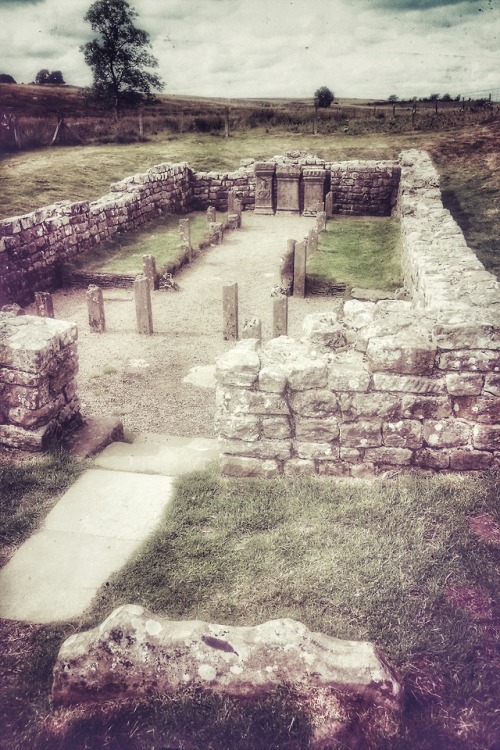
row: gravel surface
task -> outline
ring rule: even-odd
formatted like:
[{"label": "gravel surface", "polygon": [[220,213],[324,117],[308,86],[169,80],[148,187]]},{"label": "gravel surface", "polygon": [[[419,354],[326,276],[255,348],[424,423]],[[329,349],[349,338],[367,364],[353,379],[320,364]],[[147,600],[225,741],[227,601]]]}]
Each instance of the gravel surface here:
[{"label": "gravel surface", "polygon": [[[152,300],[154,335],[139,335],[136,330],[135,308],[132,290],[104,290],[106,334],[91,333],[88,324],[85,290],[65,289],[54,294],[55,317],[76,322],[79,330],[79,365],[78,388],[83,416],[119,416],[126,430],[133,433],[146,431],[176,435],[212,437],[215,406],[215,387],[200,386],[184,380],[196,368],[213,366],[217,357],[235,345],[222,339],[222,286],[229,282],[238,282],[240,331],[244,320],[256,316],[261,319],[264,341],[271,337],[272,305],[270,291],[279,281],[279,261],[289,238],[301,240],[313,225],[314,219],[292,215],[262,216],[249,212],[243,214],[243,228],[226,235],[222,245],[209,249],[175,278],[181,291],[155,291]],[[305,299],[289,298],[289,336],[301,336],[302,320],[307,313],[328,310],[332,299],[315,297]]]}]

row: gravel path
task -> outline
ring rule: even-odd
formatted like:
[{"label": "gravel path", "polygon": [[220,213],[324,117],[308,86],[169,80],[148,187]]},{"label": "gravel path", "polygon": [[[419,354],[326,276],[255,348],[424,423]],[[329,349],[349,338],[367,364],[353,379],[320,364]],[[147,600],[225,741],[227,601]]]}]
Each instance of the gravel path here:
[{"label": "gravel path", "polygon": [[[136,333],[135,310],[132,290],[104,290],[106,334],[91,333],[88,326],[85,290],[63,290],[54,294],[55,317],[77,322],[79,330],[79,363],[78,390],[84,416],[115,415],[122,419],[125,429],[132,432],[157,432],[183,436],[213,437],[215,398],[214,389],[183,381],[193,368],[212,366],[218,356],[232,347],[234,343],[222,341],[222,286],[229,282],[238,282],[240,328],[245,319],[256,316],[261,319],[264,341],[271,337],[272,303],[269,291],[279,280],[279,261],[289,238],[301,240],[313,225],[313,219],[291,215],[261,216],[249,212],[243,214],[243,228],[226,235],[222,245],[209,249],[176,277],[180,292],[155,291],[152,300],[154,333],[151,337]],[[305,299],[289,298],[289,335],[300,336],[302,320],[307,313],[326,310],[332,304],[330,299],[317,297]]]}]

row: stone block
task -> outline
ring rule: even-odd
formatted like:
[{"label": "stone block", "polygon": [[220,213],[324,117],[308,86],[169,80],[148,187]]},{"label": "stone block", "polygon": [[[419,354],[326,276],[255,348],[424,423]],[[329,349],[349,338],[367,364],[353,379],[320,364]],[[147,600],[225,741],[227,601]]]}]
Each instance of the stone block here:
[{"label": "stone block", "polygon": [[136,313],[137,329],[139,334],[151,335],[153,332],[153,324],[150,287],[148,279],[142,275],[138,275],[134,281],[134,293]]},{"label": "stone block", "polygon": [[299,242],[295,244],[294,261],[294,270],[293,293],[293,297],[305,298],[306,269],[307,265],[307,246],[305,242]]},{"label": "stone block", "polygon": [[224,340],[238,340],[238,283],[228,283],[223,285],[223,336]]},{"label": "stone block", "polygon": [[351,466],[339,460],[320,459],[316,461],[316,466],[318,475],[323,476],[341,477],[350,476],[350,472]]},{"label": "stone block", "polygon": [[19,385],[8,385],[2,389],[2,401],[3,405],[11,407],[21,407],[28,410],[36,410],[40,409],[52,400],[52,396],[50,392],[48,380],[44,380],[38,387],[27,387]]},{"label": "stone block", "polygon": [[299,184],[301,173],[301,168],[297,165],[290,164],[288,165],[279,165],[276,170],[277,194],[276,213],[299,213],[300,209],[300,197]]},{"label": "stone block", "polygon": [[297,417],[295,421],[295,435],[298,440],[308,442],[329,442],[338,438],[339,434],[339,423],[337,417],[303,418]]},{"label": "stone block", "polygon": [[312,460],[296,458],[292,458],[284,463],[283,470],[285,476],[313,476],[316,472],[315,462]]},{"label": "stone block", "polygon": [[89,285],[86,294],[89,327],[92,332],[103,333],[106,329],[104,302],[102,289],[95,285]]},{"label": "stone block", "polygon": [[225,454],[245,456],[253,458],[282,460],[290,458],[292,454],[292,444],[290,440],[261,440],[254,442],[245,442],[238,440],[220,440],[220,451]]},{"label": "stone block", "polygon": [[368,448],[365,453],[365,460],[377,464],[382,464],[402,466],[410,464],[413,454],[410,449],[399,447],[385,447]]},{"label": "stone block", "polygon": [[448,350],[479,349],[490,349],[488,350],[500,349],[500,326],[491,325],[478,323],[474,324],[461,323],[453,325],[436,325],[433,330],[433,339],[439,349]]},{"label": "stone block", "polygon": [[500,424],[500,398],[487,395],[488,396],[453,398],[453,413],[458,418],[488,424]]},{"label": "stone block", "polygon": [[338,412],[338,401],[336,396],[331,391],[324,389],[312,389],[291,394],[290,400],[292,411],[303,417],[325,417],[333,415]]},{"label": "stone block", "polygon": [[286,337],[288,329],[288,297],[285,295],[279,295],[273,299],[273,313],[272,336],[274,338],[284,335]]},{"label": "stone block", "polygon": [[277,461],[271,460],[263,460],[238,456],[229,455],[225,455],[220,458],[219,465],[222,475],[232,477],[254,477],[270,479],[280,476],[280,465]]},{"label": "stone block", "polygon": [[274,213],[273,194],[273,190],[276,166],[275,162],[256,162],[254,166],[255,176],[255,205],[254,210],[256,214],[262,214],[269,215]]},{"label": "stone block", "polygon": [[374,371],[389,371],[401,374],[416,375],[424,375],[432,372],[436,353],[436,347],[424,337],[413,331],[409,333],[401,333],[396,335],[372,338],[368,343],[366,353],[371,366]]},{"label": "stone block", "polygon": [[483,389],[484,375],[473,373],[448,373],[445,378],[447,390],[450,395],[459,396],[479,395]]},{"label": "stone block", "polygon": [[475,449],[480,450],[487,450],[500,451],[500,425],[496,425],[476,424],[473,429],[473,435],[472,442]]},{"label": "stone block", "polygon": [[386,393],[341,393],[339,399],[343,420],[347,422],[355,421],[360,419],[365,420],[377,417],[388,420],[401,419],[401,397]]},{"label": "stone block", "polygon": [[303,332],[312,347],[335,349],[346,347],[346,340],[345,329],[342,323],[339,322],[338,315],[334,312],[326,313],[314,313],[306,316],[303,325]]},{"label": "stone block", "polygon": [[278,393],[261,391],[253,391],[237,389],[228,389],[224,391],[224,404],[223,408],[228,411],[246,414],[257,414],[266,416],[277,415],[289,416],[289,409],[287,401]]},{"label": "stone block", "polygon": [[500,351],[473,349],[468,350],[448,351],[439,355],[438,360],[438,367],[443,370],[453,370],[475,372],[500,372]]},{"label": "stone block", "polygon": [[29,430],[36,430],[56,418],[58,413],[65,405],[66,401],[64,395],[60,394],[59,396],[43,406],[37,409],[31,409],[19,406],[8,409],[7,413],[9,422],[13,424]]},{"label": "stone block", "polygon": [[467,444],[471,436],[472,430],[472,426],[466,422],[454,418],[435,421],[436,420],[424,420],[423,425],[423,432],[425,443],[432,448],[448,448],[461,446]]},{"label": "stone block", "polygon": [[422,425],[419,421],[413,420],[402,420],[397,422],[387,422],[382,425],[383,442],[385,446],[396,448],[403,448],[414,449],[422,447],[423,443]]},{"label": "stone block", "polygon": [[362,461],[364,456],[364,450],[355,448],[340,447],[340,459],[348,463],[358,463]]},{"label": "stone block", "polygon": [[282,394],[283,393],[287,383],[287,375],[285,367],[281,365],[270,365],[261,368],[259,375],[259,386],[260,390]]},{"label": "stone block", "polygon": [[327,384],[328,378],[328,370],[326,361],[318,359],[312,359],[302,358],[286,366],[287,378],[290,388],[296,391],[303,391],[303,390],[324,388]]},{"label": "stone block", "polygon": [[371,374],[367,367],[363,354],[350,350],[344,353],[336,354],[330,359],[328,378],[328,386],[332,391],[351,392],[366,392],[370,386],[371,378]]},{"label": "stone block", "polygon": [[382,445],[382,421],[359,421],[354,423],[342,424],[340,428],[340,442],[343,447],[356,448],[361,448],[378,447]]},{"label": "stone block", "polygon": [[15,425],[8,425],[0,424],[0,445],[16,449],[28,451],[42,451],[45,446],[46,438],[51,436],[57,424],[54,420],[37,429],[28,429]]},{"label": "stone block", "polygon": [[338,458],[339,452],[338,446],[334,446],[329,442],[324,442],[302,441],[296,440],[294,443],[294,451],[299,458],[311,460],[325,458]]},{"label": "stone block", "polygon": [[460,471],[483,471],[488,469],[492,466],[493,458],[492,453],[484,451],[454,449],[449,451],[450,457],[450,469]]},{"label": "stone block", "polygon": [[237,346],[220,357],[216,363],[216,379],[218,383],[227,386],[233,386],[245,388],[251,387],[256,381],[259,375],[260,365],[260,358],[257,352],[241,346]]},{"label": "stone block", "polygon": [[291,427],[289,418],[284,416],[276,416],[274,417],[262,417],[261,421],[262,429],[262,434],[264,439],[289,439],[292,435]]},{"label": "stone block", "polygon": [[437,470],[444,470],[449,468],[449,453],[444,450],[434,450],[427,448],[423,448],[416,451],[414,455],[414,464],[419,467]]},{"label": "stone block", "polygon": [[253,317],[248,319],[244,320],[242,327],[241,334],[241,339],[254,339],[260,344],[262,340],[262,325],[260,319],[256,317]]},{"label": "stone block", "polygon": [[446,418],[452,416],[451,405],[451,399],[444,397],[420,396],[415,393],[410,395],[402,395],[400,400],[401,412],[401,416],[405,419],[432,419],[437,420]]},{"label": "stone block", "polygon": [[345,325],[356,330],[363,329],[370,325],[373,321],[376,306],[375,303],[368,301],[362,301],[355,299],[347,300],[344,304],[344,319]]},{"label": "stone block", "polygon": [[486,375],[485,379],[484,388],[485,393],[490,394],[494,396],[500,397],[500,374],[492,373]]},{"label": "stone block", "polygon": [[227,413],[222,417],[217,417],[217,423],[219,435],[225,438],[252,442],[260,439],[260,419],[255,415],[246,415],[238,413]]},{"label": "stone block", "polygon": [[434,378],[419,376],[388,374],[383,372],[376,372],[373,376],[375,390],[380,391],[409,392],[419,394],[441,394],[446,392],[446,387],[445,380],[441,378]]}]

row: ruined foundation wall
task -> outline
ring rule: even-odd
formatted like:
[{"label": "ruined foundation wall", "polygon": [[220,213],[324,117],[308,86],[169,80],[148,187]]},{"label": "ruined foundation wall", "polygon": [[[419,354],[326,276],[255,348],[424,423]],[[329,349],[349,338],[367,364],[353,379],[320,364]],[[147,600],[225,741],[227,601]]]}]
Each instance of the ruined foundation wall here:
[{"label": "ruined foundation wall", "polygon": [[34,291],[51,291],[59,285],[62,265],[118,233],[133,229],[164,213],[183,213],[191,209],[190,171],[186,163],[178,164],[165,164],[154,166],[145,173],[132,176],[112,185],[109,193],[96,201],[62,202],[23,215],[0,221],[0,305],[10,303],[24,305],[32,302]]},{"label": "ruined foundation wall", "polygon": [[260,349],[254,341],[242,341],[217,362],[217,430],[220,438],[222,471],[231,476],[268,476],[299,474],[342,475],[355,477],[405,470],[442,471],[485,470],[500,466],[500,284],[484,269],[467,245],[459,228],[442,205],[437,174],[427,154],[419,152],[402,153],[398,209],[401,224],[405,281],[411,300],[393,300],[374,303],[355,300],[332,302],[331,313],[308,316],[304,322],[304,338],[299,342],[281,336]]},{"label": "ruined foundation wall", "polygon": [[29,450],[42,450],[52,436],[78,423],[80,419],[80,409],[75,380],[78,371],[77,338],[77,329],[74,324],[63,321],[26,315],[17,317],[7,313],[0,313],[0,446]]}]

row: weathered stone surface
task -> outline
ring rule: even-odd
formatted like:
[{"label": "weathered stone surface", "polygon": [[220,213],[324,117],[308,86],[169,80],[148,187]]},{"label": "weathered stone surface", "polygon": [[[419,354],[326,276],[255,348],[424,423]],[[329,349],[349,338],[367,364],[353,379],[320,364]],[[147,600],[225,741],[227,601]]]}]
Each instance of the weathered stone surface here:
[{"label": "weathered stone surface", "polygon": [[285,388],[287,381],[287,373],[285,367],[282,365],[269,365],[262,368],[259,373],[259,387],[261,391],[266,391],[274,393],[282,394]]},{"label": "weathered stone surface", "polygon": [[303,417],[321,417],[330,416],[336,414],[338,409],[338,401],[336,395],[330,391],[325,389],[314,389],[312,390],[293,393],[290,400],[292,411]]},{"label": "weathered stone surface", "polygon": [[371,422],[363,421],[359,421],[354,423],[349,423],[341,425],[340,430],[340,436],[341,444],[346,447],[363,448],[374,447],[378,447],[382,445],[382,433],[381,429],[382,425],[381,421],[375,421]]},{"label": "weathered stone surface", "polygon": [[278,462],[274,460],[263,460],[241,456],[227,455],[222,455],[219,462],[220,471],[223,475],[233,477],[247,477],[274,478],[280,476],[280,466]]},{"label": "weathered stone surface", "polygon": [[217,423],[220,436],[230,439],[237,439],[245,441],[255,441],[259,439],[260,435],[260,419],[255,415],[249,415],[238,413],[227,413],[223,416],[217,417]]},{"label": "weathered stone surface", "polygon": [[248,346],[247,347],[246,341],[232,349],[223,355],[217,360],[216,367],[216,379],[218,383],[229,386],[246,387],[251,387],[256,381],[258,377],[260,368],[260,358],[257,352]]},{"label": "weathered stone surface", "polygon": [[450,451],[450,469],[461,471],[482,471],[486,470],[492,465],[493,459],[493,455],[488,452],[469,450],[463,450],[455,449]]},{"label": "weathered stone surface", "polygon": [[432,450],[428,448],[422,448],[424,449],[417,450],[414,455],[414,462],[418,467],[438,470],[446,470],[449,466],[449,452],[442,450]]},{"label": "weathered stone surface", "polygon": [[[177,622],[160,618],[136,605],[124,605],[112,613],[101,625],[92,630],[70,636],[61,647],[54,670],[51,698],[56,706],[69,706],[90,701],[150,699],[156,695],[176,695],[201,690],[246,701],[260,698],[285,685],[290,687],[299,698],[312,730],[310,748],[330,747],[346,734],[349,723],[341,709],[340,697],[348,695],[357,702],[357,715],[373,709],[393,731],[401,709],[402,690],[396,678],[373,644],[365,642],[344,641],[310,631],[300,622],[290,619],[273,620],[253,627],[234,627],[197,621]],[[364,746],[363,729],[357,728],[362,737],[356,748]]]},{"label": "weathered stone surface", "polygon": [[476,349],[500,349],[500,330],[499,326],[480,324],[468,324],[466,321],[459,324],[453,325],[436,325],[433,331],[433,338],[438,348],[446,350]]},{"label": "weathered stone surface", "polygon": [[493,450],[497,451],[500,450],[500,425],[495,425],[491,426],[483,424],[474,425],[473,432],[473,447],[479,450]]},{"label": "weathered stone surface", "polygon": [[295,421],[295,434],[297,439],[301,441],[325,442],[337,439],[339,434],[339,423],[337,417],[305,418],[297,417]]},{"label": "weathered stone surface", "polygon": [[445,370],[459,370],[475,372],[500,372],[500,351],[473,349],[469,350],[453,351],[448,351],[439,355],[438,362],[438,368]]},{"label": "weathered stone surface", "polygon": [[339,454],[339,450],[338,446],[333,445],[329,442],[304,441],[304,442],[297,440],[294,443],[294,450],[297,456],[302,459],[308,459],[337,458]]},{"label": "weathered stone surface", "polygon": [[373,321],[375,310],[375,303],[368,301],[363,301],[355,299],[347,300],[344,304],[344,321],[347,326],[356,330],[364,328],[370,325]]},{"label": "weathered stone surface", "polygon": [[449,395],[460,396],[479,395],[483,389],[484,376],[480,374],[470,373],[450,373],[446,375],[446,385]]},{"label": "weathered stone surface", "polygon": [[251,391],[239,389],[227,389],[222,392],[222,397],[218,395],[218,405],[222,412],[226,411],[237,412],[245,414],[259,414],[268,416],[273,415],[289,415],[289,409],[286,400],[277,393],[260,391]]},{"label": "weathered stone surface", "polygon": [[334,311],[327,313],[314,313],[306,316],[303,325],[303,334],[310,343],[311,347],[326,348],[335,350],[346,346],[345,326],[339,321],[338,316]]},{"label": "weathered stone surface", "polygon": [[271,459],[282,460],[290,458],[292,454],[292,444],[290,440],[279,440],[264,439],[254,442],[247,442],[239,440],[220,440],[220,448],[222,453],[232,455],[241,455],[253,458]]},{"label": "weathered stone surface", "polygon": [[302,459],[298,458],[292,458],[284,463],[284,476],[311,476],[315,474],[316,470],[315,464],[313,460]]},{"label": "weathered stone surface", "polygon": [[432,371],[437,348],[425,337],[412,330],[410,333],[403,332],[393,336],[386,336],[370,339],[366,352],[367,356],[374,371],[389,371],[412,375],[424,375]]},{"label": "weathered stone surface", "polygon": [[422,426],[420,422],[415,420],[403,420],[396,422],[385,422],[382,427],[383,441],[384,445],[395,448],[405,448],[416,449],[422,447],[423,443]]},{"label": "weathered stone surface", "polygon": [[365,460],[377,464],[385,464],[402,466],[407,465],[411,462],[412,455],[412,451],[405,448],[378,447],[374,448],[368,448],[365,453]]},{"label": "weathered stone surface", "polygon": [[500,424],[500,399],[493,396],[488,396],[455,398],[453,401],[453,412],[456,417],[476,422],[491,424]]},{"label": "weathered stone surface", "polygon": [[418,396],[412,393],[411,395],[401,395],[401,416],[406,419],[433,419],[437,420],[446,418],[452,415],[451,406],[451,400],[446,397]]},{"label": "weathered stone surface", "polygon": [[371,375],[364,357],[361,353],[350,350],[333,355],[330,361],[328,379],[328,386],[332,391],[366,392],[370,386]]},{"label": "weathered stone surface", "polygon": [[374,393],[340,393],[339,398],[343,420],[346,422],[356,421],[360,419],[364,420],[376,417],[392,420],[400,419],[402,415],[401,410],[401,396],[384,393],[376,392]]},{"label": "weathered stone surface", "polygon": [[289,418],[284,416],[276,416],[274,417],[263,417],[261,421],[262,427],[262,436],[266,439],[276,439],[281,440],[290,438],[292,433]]},{"label": "weathered stone surface", "polygon": [[381,372],[376,372],[373,376],[374,385],[376,390],[383,391],[440,394],[445,393],[445,382],[442,378],[435,379],[428,377],[423,377],[407,375],[394,375]]},{"label": "weathered stone surface", "polygon": [[310,389],[318,389],[323,388],[327,385],[328,377],[328,370],[326,361],[319,359],[310,359],[302,358],[293,363],[286,366],[287,378],[290,388],[296,391],[300,391]]},{"label": "weathered stone surface", "polygon": [[[500,374],[489,373],[491,374],[486,375],[484,386],[485,393],[500,397]],[[0,381],[1,379],[1,370],[0,373]]]},{"label": "weathered stone surface", "polygon": [[262,325],[260,319],[256,317],[253,317],[243,321],[241,332],[241,339],[250,339],[255,340],[260,343],[262,339]]},{"label": "weathered stone surface", "polygon": [[470,438],[472,429],[471,425],[461,420],[453,419],[446,419],[437,421],[431,420],[424,420],[423,427],[423,433],[426,444],[434,448],[444,448],[455,447],[467,444]]}]

